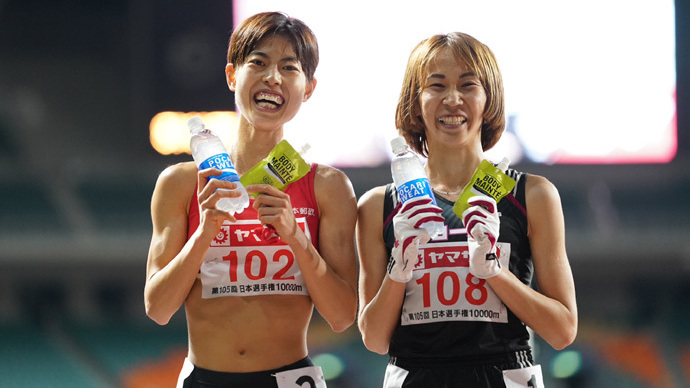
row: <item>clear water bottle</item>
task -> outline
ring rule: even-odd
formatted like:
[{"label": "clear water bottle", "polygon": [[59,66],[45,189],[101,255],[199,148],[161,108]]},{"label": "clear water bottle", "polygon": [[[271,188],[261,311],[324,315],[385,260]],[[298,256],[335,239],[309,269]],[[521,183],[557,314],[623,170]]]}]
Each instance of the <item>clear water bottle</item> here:
[{"label": "clear water bottle", "polygon": [[240,197],[223,197],[216,204],[216,208],[233,214],[242,212],[249,204],[249,199],[247,191],[241,183],[240,179],[223,143],[212,131],[206,128],[200,116],[194,116],[188,120],[187,124],[191,134],[190,147],[194,160],[200,170],[208,168],[216,168],[223,171],[221,175],[213,176],[210,178],[223,180],[234,182],[238,185],[237,189],[243,193]]},{"label": "clear water bottle", "polygon": [[[391,163],[391,170],[394,183],[398,191],[398,195],[402,204],[414,198],[427,197],[431,198],[434,205],[436,205],[436,201],[422,162],[416,154],[411,151],[403,137],[397,137],[391,141],[391,145],[394,156]],[[431,239],[443,233],[445,227],[442,222],[427,222],[421,226],[428,231]]]}]

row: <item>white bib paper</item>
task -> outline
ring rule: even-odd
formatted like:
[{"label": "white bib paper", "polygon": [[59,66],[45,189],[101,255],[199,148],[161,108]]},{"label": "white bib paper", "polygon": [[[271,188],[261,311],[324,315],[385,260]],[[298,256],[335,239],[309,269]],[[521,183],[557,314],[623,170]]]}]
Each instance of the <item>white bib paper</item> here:
[{"label": "white bib paper", "polygon": [[383,388],[401,388],[406,378],[409,373],[408,371],[395,365],[388,364],[386,368],[384,377]]},{"label": "white bib paper", "polygon": [[535,365],[530,367],[508,370],[504,370],[503,375],[506,388],[544,388],[543,378],[540,365]]},{"label": "white bib paper", "polygon": [[319,366],[312,366],[280,372],[275,375],[277,382],[278,388],[327,388],[326,383],[323,375],[322,370]]},{"label": "white bib paper", "polygon": [[[447,321],[481,321],[506,323],[508,319],[506,307],[484,279],[475,278],[469,271],[469,252],[466,242],[446,242],[420,245],[419,253],[421,258],[413,273],[413,278],[406,285],[406,294],[401,316],[401,325],[409,325]],[[502,266],[509,266],[510,244],[498,242],[497,247],[497,254]]]},{"label": "white bib paper", "polygon": [[[223,224],[219,233],[212,243],[201,266],[202,298],[212,298],[226,296],[246,296],[279,294],[308,295],[307,289],[293,252],[289,246],[281,241],[274,243],[267,243],[258,236],[262,224],[257,220],[239,220],[234,223],[227,222]],[[305,218],[298,218],[297,223],[310,238],[308,227]]]}]

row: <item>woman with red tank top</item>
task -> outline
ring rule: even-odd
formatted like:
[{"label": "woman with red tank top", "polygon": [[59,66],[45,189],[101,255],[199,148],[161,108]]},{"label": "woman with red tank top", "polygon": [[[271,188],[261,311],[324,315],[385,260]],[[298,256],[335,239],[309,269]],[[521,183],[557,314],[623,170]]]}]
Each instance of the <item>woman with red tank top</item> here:
[{"label": "woman with red tank top", "polygon": [[[159,177],[152,198],[153,234],[148,258],[145,300],[147,316],[163,326],[184,305],[188,330],[189,351],[179,378],[178,387],[263,387],[278,388],[306,384],[313,387],[326,387],[320,367],[314,366],[308,356],[307,331],[314,307],[336,333],[350,327],[356,317],[356,259],[353,242],[356,217],[356,198],[349,180],[340,170],[321,164],[312,164],[309,174],[290,184],[282,191],[265,184],[247,185],[247,191],[258,194],[240,214],[230,214],[215,208],[220,197],[239,197],[234,183],[209,178],[221,172],[214,169],[198,170],[192,161],[168,167]],[[312,31],[301,21],[278,12],[267,12],[252,16],[239,25],[230,38],[225,75],[240,113],[237,141],[228,152],[238,174],[242,175],[266,157],[283,138],[283,126],[297,114],[302,104],[308,101],[316,86],[314,72],[318,63],[318,45]]]}]

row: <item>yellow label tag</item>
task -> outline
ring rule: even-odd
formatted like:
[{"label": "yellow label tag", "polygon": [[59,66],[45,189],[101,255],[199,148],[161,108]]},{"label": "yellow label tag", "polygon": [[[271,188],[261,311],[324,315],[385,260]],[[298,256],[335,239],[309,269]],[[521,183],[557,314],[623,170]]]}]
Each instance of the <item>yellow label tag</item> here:
[{"label": "yellow label tag", "polygon": [[[266,158],[254,166],[239,179],[245,187],[252,184],[268,184],[282,191],[289,184],[299,179],[305,175],[310,171],[310,166],[302,157],[286,140],[282,140],[269,154]],[[255,197],[258,193],[249,193]]]},{"label": "yellow label tag", "polygon": [[470,198],[476,195],[484,195],[492,197],[497,203],[515,187],[516,182],[497,167],[487,160],[482,160],[473,175],[470,181],[465,187],[456,201],[453,208],[454,213],[461,218],[463,213],[469,206],[467,202]]}]

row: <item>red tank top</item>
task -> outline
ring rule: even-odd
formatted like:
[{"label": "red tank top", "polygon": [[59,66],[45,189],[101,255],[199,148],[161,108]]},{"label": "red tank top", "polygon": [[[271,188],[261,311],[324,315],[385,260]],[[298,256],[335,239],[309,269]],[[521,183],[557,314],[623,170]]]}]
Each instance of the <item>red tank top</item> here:
[{"label": "red tank top", "polygon": [[[314,179],[317,163],[312,163],[310,171],[303,177],[287,186],[284,191],[290,196],[290,200],[293,207],[293,212],[296,218],[304,218],[309,228],[312,245],[318,250],[318,237],[319,217],[318,206],[315,195],[314,188]],[[198,227],[200,219],[197,191],[196,188],[191,199],[188,220],[188,240]],[[243,212],[235,215],[237,220],[256,220],[258,217],[257,211],[253,208],[254,197],[250,196],[250,204]],[[275,243],[285,244],[279,238]]]}]

